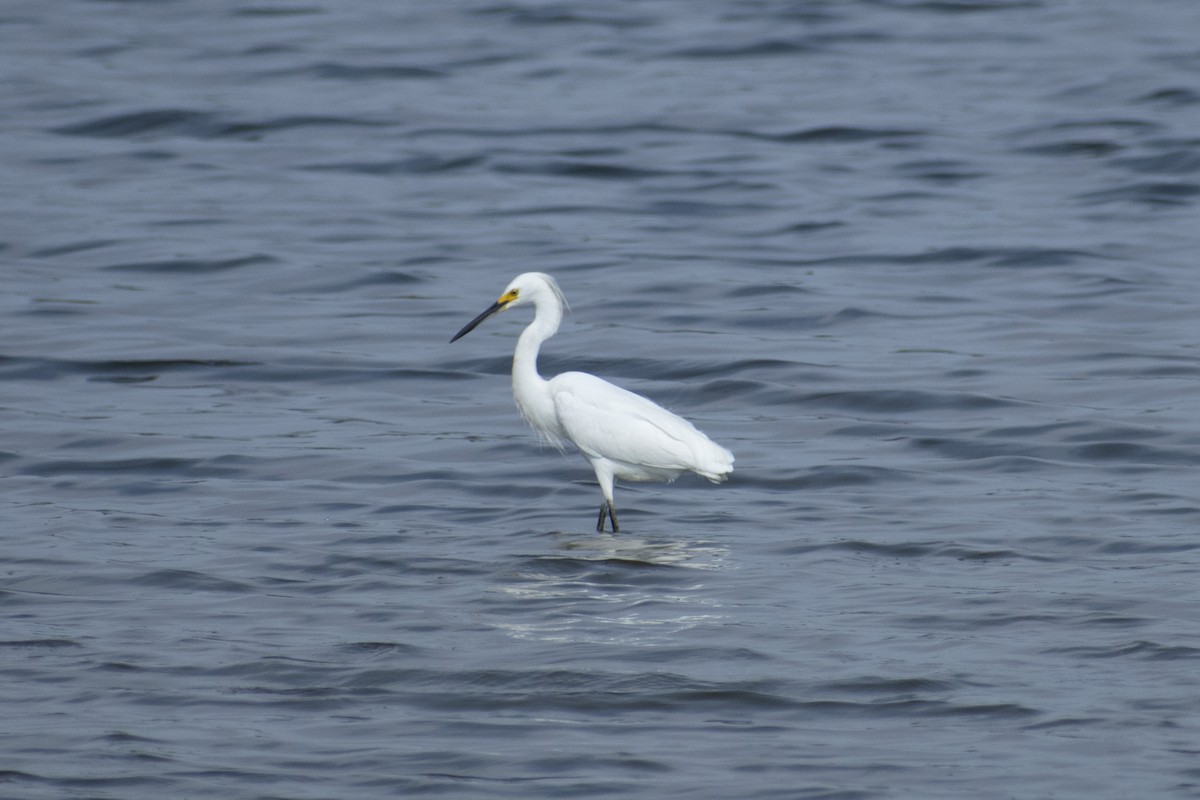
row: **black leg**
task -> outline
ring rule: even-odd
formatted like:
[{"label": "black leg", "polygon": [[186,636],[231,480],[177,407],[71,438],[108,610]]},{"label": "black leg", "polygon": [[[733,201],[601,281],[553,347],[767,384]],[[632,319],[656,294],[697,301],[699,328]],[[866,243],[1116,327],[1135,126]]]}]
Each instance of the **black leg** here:
[{"label": "black leg", "polygon": [[617,534],[620,530],[614,506],[612,506],[606,499],[601,506],[597,523],[596,532],[603,532],[604,528],[605,516],[607,515],[612,524],[612,531]]}]

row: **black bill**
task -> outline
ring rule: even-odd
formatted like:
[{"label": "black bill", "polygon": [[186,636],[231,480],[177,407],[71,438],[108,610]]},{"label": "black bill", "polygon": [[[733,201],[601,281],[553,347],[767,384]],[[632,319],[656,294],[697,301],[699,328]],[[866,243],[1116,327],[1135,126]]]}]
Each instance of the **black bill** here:
[{"label": "black bill", "polygon": [[505,308],[505,305],[498,301],[491,306],[461,329],[458,333],[454,335],[450,341],[452,343],[460,338],[464,336],[475,328],[491,315]]}]

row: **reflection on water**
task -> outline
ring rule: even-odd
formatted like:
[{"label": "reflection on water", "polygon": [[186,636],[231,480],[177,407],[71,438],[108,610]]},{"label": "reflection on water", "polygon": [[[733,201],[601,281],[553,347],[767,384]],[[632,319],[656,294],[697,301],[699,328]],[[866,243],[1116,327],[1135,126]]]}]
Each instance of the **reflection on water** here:
[{"label": "reflection on water", "polygon": [[719,569],[728,567],[729,547],[712,542],[703,542],[640,538],[635,535],[605,533],[577,534],[554,533],[554,540],[560,550],[570,553],[572,559],[604,561],[609,560],[656,566],[668,566],[698,569]]},{"label": "reflection on water", "polygon": [[712,595],[703,571],[725,569],[730,550],[717,544],[640,538],[632,535],[554,533],[553,537],[559,549],[570,556],[545,555],[525,557],[519,568],[505,575],[498,592],[519,600],[537,601],[537,621],[498,621],[496,626],[518,637],[559,641],[624,643],[635,647],[670,643],[680,632],[725,620],[720,600]]}]

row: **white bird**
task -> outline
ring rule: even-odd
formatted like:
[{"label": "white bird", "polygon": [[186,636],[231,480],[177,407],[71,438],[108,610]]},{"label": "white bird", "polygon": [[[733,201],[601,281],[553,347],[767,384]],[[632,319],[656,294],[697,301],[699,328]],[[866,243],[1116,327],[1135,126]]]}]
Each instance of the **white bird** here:
[{"label": "white bird", "polygon": [[541,344],[556,333],[560,325],[566,300],[554,279],[547,274],[530,272],[515,277],[495,303],[460,330],[450,341],[455,342],[498,311],[532,303],[536,314],[519,338],[513,358],[513,394],[520,413],[541,437],[562,451],[566,442],[572,442],[593,468],[603,496],[596,529],[603,532],[606,514],[611,521],[613,533],[620,531],[613,498],[614,478],[631,481],[671,480],[688,470],[716,483],[727,479],[735,459],[731,452],[713,442],[689,422],[645,398],[584,372],[567,372],[545,381],[538,372],[536,362]]}]

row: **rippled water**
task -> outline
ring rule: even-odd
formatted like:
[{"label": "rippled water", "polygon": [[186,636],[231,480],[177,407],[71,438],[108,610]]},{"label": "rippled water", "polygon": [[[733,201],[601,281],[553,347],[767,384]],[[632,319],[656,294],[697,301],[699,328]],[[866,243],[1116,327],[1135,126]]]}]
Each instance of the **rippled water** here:
[{"label": "rippled water", "polygon": [[[0,11],[7,91],[0,95],[0,248],[5,267],[0,382],[4,633],[0,634],[0,796],[28,798],[643,797],[833,798],[1200,797],[1200,515],[1199,270],[1200,5],[1190,2],[587,2],[16,2]],[[575,309],[542,356],[542,371],[591,370],[679,411],[738,456],[731,483],[621,486],[622,534],[592,533],[599,496],[585,461],[540,447],[512,408],[507,369],[524,311],[509,312],[453,346],[446,340],[524,270],[553,272]]]}]

